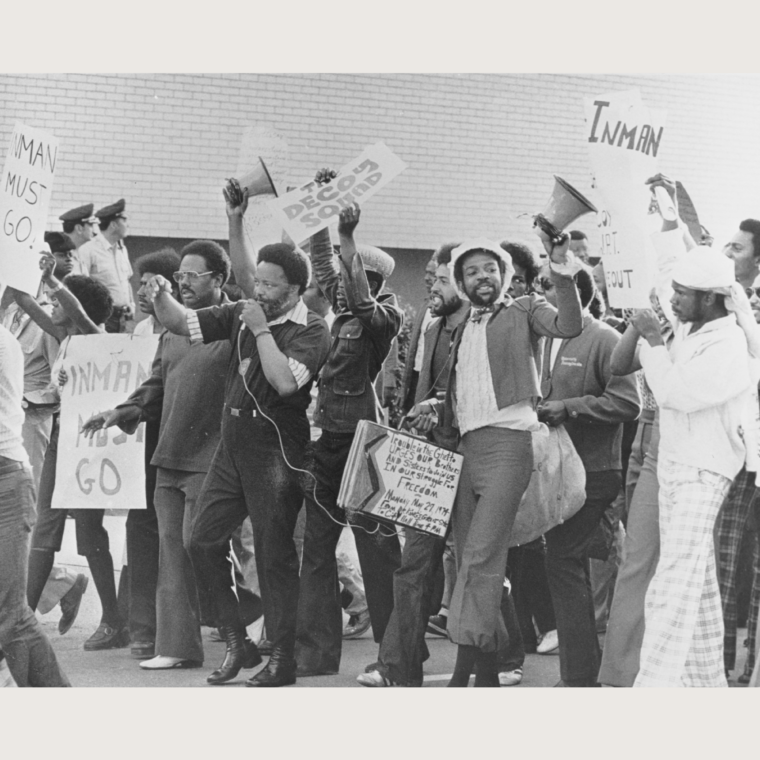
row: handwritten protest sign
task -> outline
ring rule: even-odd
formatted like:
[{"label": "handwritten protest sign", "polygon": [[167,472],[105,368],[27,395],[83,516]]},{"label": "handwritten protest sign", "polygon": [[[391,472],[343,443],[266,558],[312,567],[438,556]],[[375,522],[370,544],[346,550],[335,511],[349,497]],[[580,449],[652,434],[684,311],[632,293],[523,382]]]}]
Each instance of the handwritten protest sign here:
[{"label": "handwritten protest sign", "polygon": [[36,293],[40,280],[38,248],[43,239],[46,220],[58,155],[58,140],[52,135],[39,129],[17,123],[13,131],[0,182],[0,281],[29,293]]},{"label": "handwritten protest sign", "polygon": [[149,376],[158,343],[158,335],[135,337],[128,334],[73,336],[66,347],[63,366],[69,378],[62,392],[56,483],[52,508],[81,509],[93,508],[126,509],[145,508],[144,451],[144,423],[140,424],[135,435],[126,435],[117,427],[101,430],[92,438],[85,437],[80,431],[83,423],[96,413],[110,409],[122,402]]},{"label": "handwritten protest sign", "polygon": [[367,421],[361,421],[358,426],[344,473],[337,504],[349,512],[359,512],[382,521],[396,523],[439,536],[445,536],[460,476],[462,455],[436,446],[418,437]]},{"label": "handwritten protest sign", "polygon": [[294,242],[300,243],[337,219],[341,210],[356,201],[366,201],[386,185],[406,168],[406,164],[388,149],[384,143],[380,142],[364,151],[360,156],[343,167],[336,178],[322,186],[313,181],[305,184],[275,200],[269,200],[268,205]]},{"label": "handwritten protest sign", "polygon": [[647,217],[651,196],[645,180],[657,173],[658,156],[665,131],[665,113],[648,108],[643,102],[638,90],[608,94],[584,99],[586,130],[585,134],[595,186],[602,200],[599,222],[603,248],[602,256],[610,305],[617,308],[640,308],[649,306],[649,293],[654,284],[656,268],[654,251],[649,235],[652,226]]}]

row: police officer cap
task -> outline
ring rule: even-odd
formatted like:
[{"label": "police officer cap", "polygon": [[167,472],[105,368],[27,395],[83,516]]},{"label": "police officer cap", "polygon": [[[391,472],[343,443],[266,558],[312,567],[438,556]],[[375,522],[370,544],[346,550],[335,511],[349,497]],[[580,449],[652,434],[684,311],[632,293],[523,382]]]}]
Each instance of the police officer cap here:
[{"label": "police officer cap", "polygon": [[97,218],[93,214],[94,204],[90,203],[70,210],[59,216],[59,220],[66,222],[82,223],[89,222],[97,222]]},{"label": "police officer cap", "polygon": [[66,233],[55,231],[50,231],[44,233],[44,240],[49,246],[52,253],[61,253],[76,249],[76,247],[73,240]]},{"label": "police officer cap", "polygon": [[125,200],[123,198],[112,204],[102,208],[96,212],[96,216],[101,219],[113,217],[123,213],[125,209]]},{"label": "police officer cap", "polygon": [[395,262],[393,258],[383,250],[374,246],[364,244],[360,244],[355,247],[361,258],[365,270],[375,272],[381,275],[386,281],[395,269]]}]

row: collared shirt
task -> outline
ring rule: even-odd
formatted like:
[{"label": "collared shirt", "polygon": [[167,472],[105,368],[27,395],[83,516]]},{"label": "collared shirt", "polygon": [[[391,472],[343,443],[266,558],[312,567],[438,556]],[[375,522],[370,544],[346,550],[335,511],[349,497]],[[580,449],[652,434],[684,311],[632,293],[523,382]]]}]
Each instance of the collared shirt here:
[{"label": "collared shirt", "polygon": [[647,342],[640,347],[640,358],[647,382],[660,408],[660,440],[659,457],[710,471],[733,479],[742,467],[746,455],[744,433],[752,423],[750,411],[754,404],[752,397],[752,380],[746,339],[733,314],[724,317],[711,321],[695,332],[690,332],[692,323],[678,323],[669,351],[665,346],[652,347]]},{"label": "collared shirt", "polygon": [[[24,357],[24,399],[34,404],[54,404],[58,402],[57,394],[50,391],[49,386],[51,379],[51,367],[58,353],[59,343],[54,337],[45,332],[15,302],[8,307],[2,323],[20,343]],[[39,305],[49,314],[52,310],[52,306],[44,296],[38,300]]]},{"label": "collared shirt", "polygon": [[326,359],[330,343],[328,330],[325,321],[312,312],[300,301],[285,317],[267,323],[278,349],[287,357],[296,382],[303,381],[294,394],[282,397],[267,380],[262,369],[256,338],[240,319],[245,303],[224,304],[194,311],[187,310],[187,322],[191,340],[207,343],[228,339],[234,349],[228,366],[225,388],[225,403],[228,407],[247,411],[260,409],[281,424],[303,425],[306,437],[308,433],[305,412],[309,404],[311,379],[319,370]]},{"label": "collared shirt", "polygon": [[456,389],[457,411],[457,418],[461,436],[472,430],[488,426],[507,428],[515,430],[537,430],[539,425],[533,402],[529,399],[498,409],[487,349],[487,320],[483,319],[477,322],[470,321],[465,325],[457,359]]},{"label": "collared shirt", "polygon": [[122,240],[112,246],[102,234],[98,234],[90,241],[81,246],[77,251],[77,256],[84,273],[103,283],[108,289],[117,307],[126,306],[135,307],[134,298],[130,282],[130,278],[133,272],[129,259],[127,249]]},{"label": "collared shirt", "polygon": [[[295,306],[285,314],[274,320],[266,322],[268,327],[284,324],[289,321],[302,326],[306,326],[308,321],[308,309],[302,299],[299,299]],[[292,357],[288,357],[288,364],[299,389],[309,381],[313,375],[305,365]],[[197,317],[193,318],[195,311],[188,315],[188,327],[191,333],[191,342],[201,342],[203,338]]]}]

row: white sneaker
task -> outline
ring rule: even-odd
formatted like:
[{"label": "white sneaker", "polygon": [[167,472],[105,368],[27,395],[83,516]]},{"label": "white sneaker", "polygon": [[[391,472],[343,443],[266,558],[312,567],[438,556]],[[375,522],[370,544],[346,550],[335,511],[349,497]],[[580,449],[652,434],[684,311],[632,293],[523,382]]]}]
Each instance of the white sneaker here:
[{"label": "white sneaker", "polygon": [[190,660],[173,657],[158,655],[150,659],[141,661],[139,665],[142,669],[151,670],[182,669],[200,667],[200,663]]},{"label": "white sneaker", "polygon": [[384,676],[377,670],[373,670],[369,672],[360,674],[357,678],[358,683],[364,686],[371,687],[391,687],[396,685],[392,680]]},{"label": "white sneaker", "polygon": [[521,668],[519,668],[512,671],[504,672],[499,672],[499,684],[504,687],[518,685],[521,683],[523,676],[523,672]]},{"label": "white sneaker", "polygon": [[557,629],[544,633],[540,638],[536,651],[539,654],[549,654],[557,650],[559,645]]}]

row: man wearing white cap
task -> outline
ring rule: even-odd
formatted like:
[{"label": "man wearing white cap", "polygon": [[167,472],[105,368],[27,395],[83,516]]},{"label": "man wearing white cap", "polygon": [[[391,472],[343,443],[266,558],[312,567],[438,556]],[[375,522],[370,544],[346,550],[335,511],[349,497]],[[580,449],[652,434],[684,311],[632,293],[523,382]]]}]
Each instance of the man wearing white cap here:
[{"label": "man wearing white cap", "polygon": [[723,666],[723,621],[716,572],[713,533],[718,512],[733,479],[744,464],[747,453],[746,435],[751,426],[753,372],[745,333],[727,307],[737,297],[733,265],[726,257],[702,246],[681,257],[673,269],[671,306],[675,319],[675,335],[669,351],[665,346],[656,317],[649,310],[636,313],[632,322],[645,340],[639,354],[647,382],[660,408],[660,441],[658,466],[660,521],[660,559],[646,596],[645,630],[640,667],[634,686],[727,686]]},{"label": "man wearing white cap", "polygon": [[[470,316],[454,331],[449,379],[443,413],[443,425],[457,425],[460,435],[459,451],[465,457],[452,518],[458,573],[450,607],[447,630],[450,639],[459,646],[455,668],[449,687],[466,687],[475,669],[475,686],[499,686],[497,652],[507,646],[508,638],[500,607],[509,538],[519,503],[530,479],[533,463],[531,431],[539,428],[536,407],[541,397],[539,376],[544,337],[573,338],[582,331],[582,309],[573,275],[577,268],[567,261],[568,239],[554,249],[542,234],[552,259],[551,278],[557,290],[557,308],[550,306],[542,296],[530,295],[513,300],[505,296],[514,272],[510,255],[494,242],[483,238],[467,241],[452,252],[452,270],[457,287],[472,304]],[[415,406],[410,415],[418,429],[427,430],[439,421],[438,409],[432,399]]]}]

